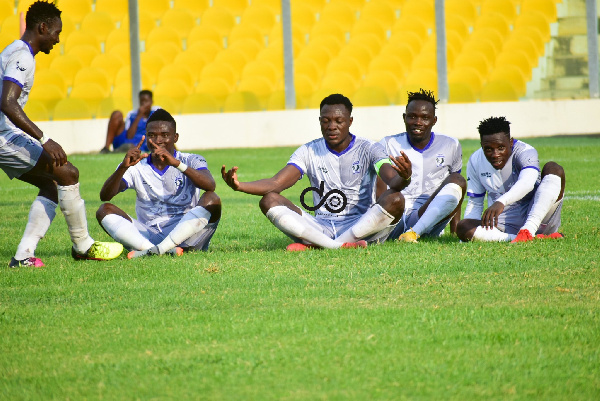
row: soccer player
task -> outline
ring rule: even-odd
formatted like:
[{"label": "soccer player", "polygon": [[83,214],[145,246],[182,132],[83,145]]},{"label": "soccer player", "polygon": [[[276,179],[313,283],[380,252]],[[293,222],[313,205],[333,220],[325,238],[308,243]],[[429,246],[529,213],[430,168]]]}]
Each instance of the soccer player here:
[{"label": "soccer player", "polygon": [[[352,104],[348,98],[339,94],[332,94],[321,101],[319,119],[322,137],[303,145],[293,153],[286,166],[271,178],[250,182],[239,182],[237,175],[238,166],[227,171],[224,164],[221,171],[224,180],[233,190],[261,196],[259,204],[262,211],[275,226],[295,241],[286,248],[290,251],[303,251],[310,247],[334,248],[347,247],[366,247],[368,243],[385,241],[404,209],[404,201],[399,191],[405,187],[411,174],[409,165],[401,159],[392,158],[391,163],[381,144],[350,134]],[[313,206],[317,208],[314,216],[303,211],[291,201],[282,196],[280,192],[294,185],[304,174],[308,175],[313,195]],[[375,190],[377,173],[391,189],[382,194],[375,203]]]},{"label": "soccer player", "polygon": [[[457,234],[462,241],[478,240],[483,241],[501,241],[524,242],[532,240],[537,233],[537,238],[561,238],[562,234],[557,232],[560,225],[565,181],[564,169],[556,163],[551,161],[545,164],[540,174],[539,161],[537,151],[532,146],[511,137],[509,122],[505,117],[491,117],[480,122],[478,128],[482,146],[470,156],[467,167],[468,187],[467,195],[469,196],[464,218],[458,225]],[[489,206],[484,212],[483,203],[487,192]]]},{"label": "soccer player", "polygon": [[[215,182],[207,167],[207,161],[200,155],[180,152],[174,148],[180,134],[176,133],[176,123],[171,114],[162,109],[158,109],[149,117],[146,128],[146,135],[151,154],[142,153],[140,149],[145,138],[141,138],[137,146],[129,150],[115,172],[107,179],[100,192],[101,201],[109,201],[119,193],[131,188],[136,191],[136,220],[115,205],[108,203],[101,205],[96,214],[97,220],[110,236],[132,251],[127,255],[129,259],[142,256],[168,253],[179,256],[186,250],[207,250],[211,239],[217,228],[221,212],[221,202],[215,191]],[[206,191],[200,196],[201,189]]]},{"label": "soccer player", "polygon": [[[406,242],[416,242],[420,236],[438,237],[451,219],[450,229],[453,234],[460,217],[461,204],[466,190],[466,181],[460,174],[462,167],[462,150],[459,140],[431,131],[437,120],[435,113],[437,101],[432,92],[421,89],[419,92],[409,92],[406,110],[403,116],[406,132],[386,137],[379,142],[386,148],[387,153],[393,156],[402,156],[408,159],[412,167],[412,174],[409,185],[401,191],[405,199],[405,211],[401,220],[388,238]],[[381,192],[382,185],[380,181],[379,186]]]},{"label": "soccer player", "polygon": [[76,260],[87,259],[103,260],[116,258],[122,251],[122,244],[95,242],[88,233],[85,207],[79,191],[79,170],[69,162],[62,147],[44,134],[28,117],[23,110],[34,81],[35,61],[34,56],[40,51],[47,54],[59,41],[59,36],[62,30],[61,11],[52,3],[37,1],[31,5],[26,14],[26,29],[20,40],[16,40],[5,48],[0,55],[0,77],[2,81],[2,88],[0,100],[0,166],[10,179],[16,178],[39,188],[39,192],[31,207],[25,231],[16,253],[9,263],[10,267],[28,266],[43,267],[43,261],[33,256],[39,241],[46,233],[56,213],[55,209],[58,204],[65,217],[73,245],[71,254]]}]

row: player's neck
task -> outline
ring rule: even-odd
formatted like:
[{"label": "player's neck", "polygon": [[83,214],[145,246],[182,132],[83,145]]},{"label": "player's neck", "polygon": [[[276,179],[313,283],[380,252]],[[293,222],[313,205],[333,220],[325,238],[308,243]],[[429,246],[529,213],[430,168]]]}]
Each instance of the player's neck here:
[{"label": "player's neck", "polygon": [[35,39],[35,35],[30,31],[26,30],[20,39],[21,40],[29,45],[32,50],[33,54],[35,55],[39,52],[39,48]]}]

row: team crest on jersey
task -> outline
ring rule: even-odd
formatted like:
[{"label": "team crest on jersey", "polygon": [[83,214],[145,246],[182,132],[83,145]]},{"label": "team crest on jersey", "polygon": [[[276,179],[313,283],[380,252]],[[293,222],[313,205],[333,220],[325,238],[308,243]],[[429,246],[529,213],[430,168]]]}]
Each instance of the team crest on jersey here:
[{"label": "team crest on jersey", "polygon": [[327,174],[328,172],[327,168],[323,167],[318,167],[318,168],[323,174]]},{"label": "team crest on jersey", "polygon": [[442,167],[444,164],[445,159],[445,155],[443,154],[438,154],[436,157],[436,166],[438,167]]},{"label": "team crest on jersey", "polygon": [[176,177],[175,177],[174,181],[176,189],[178,189],[182,187],[183,185],[183,177],[179,176],[178,176]]},{"label": "team crest on jersey", "polygon": [[16,68],[20,71],[26,71],[27,68],[26,67],[22,67],[19,65],[19,61],[17,61],[16,66]]},{"label": "team crest on jersey", "polygon": [[355,161],[352,165],[352,170],[353,174],[359,174],[361,171],[361,166],[359,161]]}]

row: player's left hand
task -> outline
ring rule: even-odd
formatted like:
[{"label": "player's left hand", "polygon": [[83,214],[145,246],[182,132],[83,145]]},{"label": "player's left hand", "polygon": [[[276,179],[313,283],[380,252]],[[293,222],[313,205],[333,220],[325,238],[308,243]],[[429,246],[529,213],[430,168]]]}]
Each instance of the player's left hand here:
[{"label": "player's left hand", "polygon": [[398,174],[401,177],[405,180],[408,180],[412,175],[412,165],[410,160],[406,154],[402,150],[400,155],[396,157],[390,155],[389,158],[393,162],[392,167]]},{"label": "player's left hand", "polygon": [[126,167],[130,167],[138,163],[144,158],[148,157],[148,153],[142,153],[140,149],[144,141],[145,137],[143,135],[138,145],[128,150],[127,154],[125,156],[122,164]]},{"label": "player's left hand", "polygon": [[504,204],[500,202],[496,201],[486,210],[484,212],[482,217],[482,221],[481,225],[487,229],[491,229],[498,226],[498,219],[499,215],[503,212],[504,208]]},{"label": "player's left hand", "polygon": [[162,162],[170,166],[176,167],[179,165],[180,161],[175,158],[174,155],[169,152],[166,148],[156,145],[154,141],[153,142],[149,137],[148,142],[152,151],[152,155],[157,158]]}]

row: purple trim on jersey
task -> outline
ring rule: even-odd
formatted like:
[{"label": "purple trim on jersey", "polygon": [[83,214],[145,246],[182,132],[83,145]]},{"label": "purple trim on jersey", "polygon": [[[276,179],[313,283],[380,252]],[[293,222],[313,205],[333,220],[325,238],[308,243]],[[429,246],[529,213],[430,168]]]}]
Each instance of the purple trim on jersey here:
[{"label": "purple trim on jersey", "polygon": [[339,157],[340,156],[341,156],[347,152],[353,147],[355,142],[356,136],[350,133],[349,135],[352,137],[351,141],[346,149],[339,153],[331,149],[328,145],[326,141],[325,140],[326,147],[330,152]]},{"label": "purple trim on jersey", "polygon": [[538,167],[534,166],[525,166],[527,167],[523,167],[522,170],[530,168],[533,169],[537,170],[535,171],[540,171],[540,170]]},{"label": "purple trim on jersey", "polygon": [[129,186],[127,182],[123,177],[121,180],[124,184],[125,182],[125,188],[119,192],[123,192],[128,189],[129,189]]},{"label": "purple trim on jersey", "polygon": [[288,165],[291,165],[295,167],[299,170],[301,174],[301,179],[304,175],[304,172],[303,171],[297,164],[293,163],[288,163]]},{"label": "purple trim on jersey", "polygon": [[456,172],[460,174],[462,172],[462,168],[458,170],[458,171]]},{"label": "purple trim on jersey", "polygon": [[163,176],[166,172],[169,167],[170,167],[169,165],[165,166],[165,167],[162,171],[160,170],[153,164],[151,156],[150,155],[147,159],[148,161],[148,165],[156,172],[161,176]]},{"label": "purple trim on jersey", "polygon": [[196,171],[207,170],[209,169],[206,167],[199,167],[201,168],[197,168]]},{"label": "purple trim on jersey", "polygon": [[422,153],[426,151],[432,144],[434,140],[435,136],[434,132],[431,132],[431,135],[430,140],[426,146],[422,149],[419,149],[414,146],[411,142],[410,139],[410,137],[407,132],[407,140],[410,146],[416,151],[420,153]]},{"label": "purple trim on jersey", "polygon": [[8,81],[16,83],[16,84],[20,86],[19,87],[23,88],[23,84],[22,84],[17,80],[13,78],[9,77],[4,77],[3,79],[4,81]]},{"label": "purple trim on jersey", "polygon": [[482,194],[476,194],[471,192],[467,192],[467,196],[474,198],[478,198],[483,197],[485,196],[485,192]]},{"label": "purple trim on jersey", "polygon": [[34,56],[35,56],[34,52],[33,52],[32,48],[28,42],[20,40],[22,41],[22,42],[26,44],[30,51],[33,57]]}]

